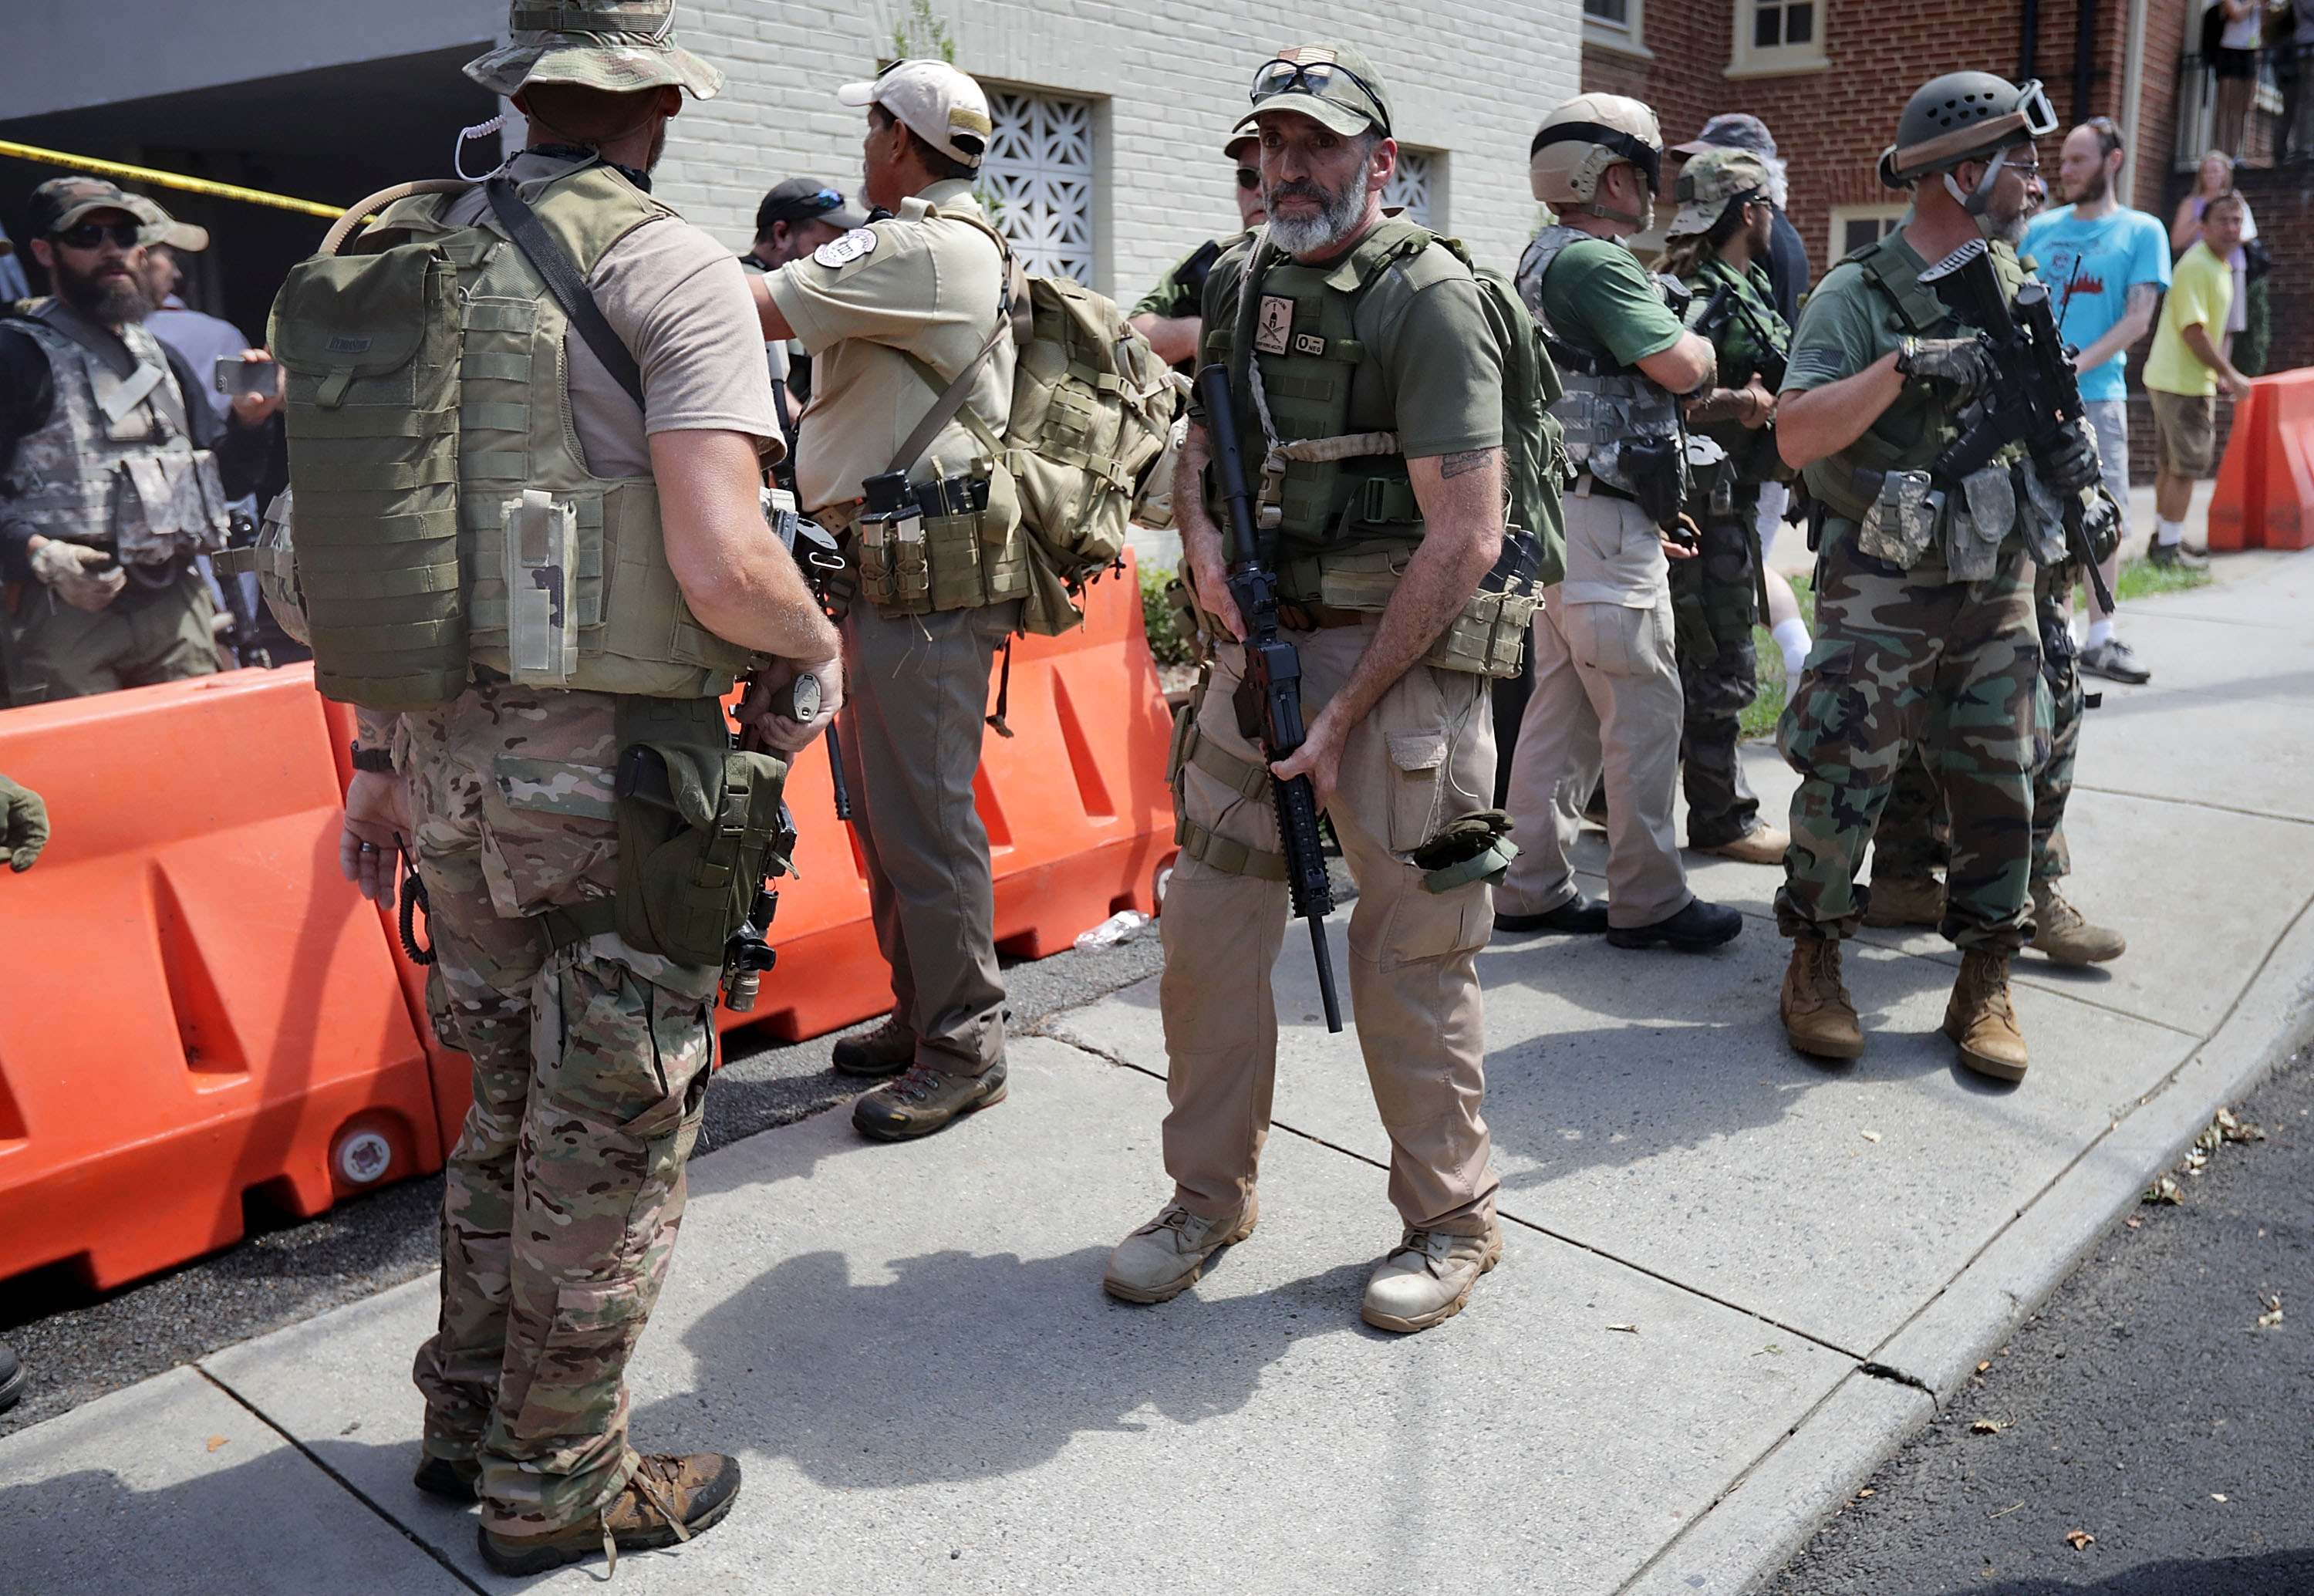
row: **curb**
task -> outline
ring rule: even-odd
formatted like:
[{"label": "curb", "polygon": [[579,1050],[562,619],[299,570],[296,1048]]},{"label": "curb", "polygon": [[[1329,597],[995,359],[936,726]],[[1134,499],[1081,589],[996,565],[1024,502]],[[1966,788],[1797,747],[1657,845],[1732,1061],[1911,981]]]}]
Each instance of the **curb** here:
[{"label": "curb", "polygon": [[1617,1596],[1738,1596],[1781,1569],[1887,1458],[1928,1423],[1963,1379],[2061,1283],[2139,1199],[2151,1177],[2177,1161],[2221,1107],[2238,1101],[2314,1035],[2314,899],[2302,905],[2227,1016],[2156,1090],[2082,1152],[1933,1298],[1624,1585]]}]

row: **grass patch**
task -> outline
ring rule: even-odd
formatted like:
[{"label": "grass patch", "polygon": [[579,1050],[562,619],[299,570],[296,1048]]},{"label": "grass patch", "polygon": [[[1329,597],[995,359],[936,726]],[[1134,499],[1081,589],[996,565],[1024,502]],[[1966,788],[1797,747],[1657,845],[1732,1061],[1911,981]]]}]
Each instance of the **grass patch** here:
[{"label": "grass patch", "polygon": [[[2195,569],[2179,565],[2161,566],[2142,557],[2124,560],[2115,590],[2116,600],[2124,601],[2209,586],[2213,579],[2208,569]],[[2086,604],[2086,598],[2077,586],[2075,604],[2077,611]]]},{"label": "grass patch", "polygon": [[1173,579],[1173,571],[1146,564],[1137,568],[1146,633],[1156,663],[1161,666],[1188,666],[1196,662],[1190,640],[1182,635],[1165,590]]},{"label": "grass patch", "polygon": [[[1781,650],[1765,626],[1754,626],[1754,639],[1759,690],[1753,703],[1739,717],[1740,735],[1745,741],[1771,737],[1785,704],[1788,689]],[[1815,603],[1809,577],[1799,574],[1789,578],[1804,618],[1814,633]]]}]

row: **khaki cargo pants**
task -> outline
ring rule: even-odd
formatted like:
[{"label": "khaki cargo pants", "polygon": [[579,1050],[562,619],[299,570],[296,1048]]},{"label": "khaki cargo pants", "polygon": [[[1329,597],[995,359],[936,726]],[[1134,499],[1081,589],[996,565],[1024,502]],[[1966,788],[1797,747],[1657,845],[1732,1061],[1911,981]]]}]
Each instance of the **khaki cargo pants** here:
[{"label": "khaki cargo pants", "polygon": [[[1405,856],[1453,817],[1490,807],[1495,764],[1488,680],[1417,665],[1397,682],[1347,741],[1330,821],[1360,890],[1349,920],[1348,992],[1371,1087],[1392,1148],[1388,1193],[1407,1226],[1482,1235],[1492,1223],[1497,1181],[1484,1119],[1483,1014],[1474,957],[1491,933],[1492,890],[1483,880],[1433,895]],[[1278,1034],[1272,977],[1288,921],[1285,881],[1229,873],[1195,854],[1227,861],[1242,850],[1274,855],[1279,845],[1274,808],[1221,774],[1259,763],[1259,754],[1239,732],[1232,699],[1242,674],[1243,649],[1224,643],[1197,712],[1195,741],[1211,753],[1181,771],[1185,845],[1160,918],[1166,962],[1160,992],[1170,1064],[1163,1151],[1180,1205],[1208,1219],[1234,1213],[1253,1190],[1271,1113]],[[1373,630],[1363,624],[1289,635],[1300,648],[1305,719],[1312,719],[1347,680]]]},{"label": "khaki cargo pants", "polygon": [[188,567],[176,581],[155,590],[130,582],[106,609],[91,613],[67,604],[45,586],[28,586],[10,685],[20,703],[55,701],[216,674],[221,666],[212,622],[216,609],[199,570]]}]

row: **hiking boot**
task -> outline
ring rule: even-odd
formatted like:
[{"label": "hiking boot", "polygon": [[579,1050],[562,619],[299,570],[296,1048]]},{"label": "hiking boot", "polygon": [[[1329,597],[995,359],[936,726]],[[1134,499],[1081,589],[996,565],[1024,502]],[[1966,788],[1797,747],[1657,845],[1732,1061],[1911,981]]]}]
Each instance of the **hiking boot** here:
[{"label": "hiking boot", "polygon": [[1704,952],[1733,939],[1742,930],[1742,915],[1737,910],[1693,899],[1672,916],[1643,926],[1609,929],[1606,939],[1612,947],[1638,949],[1665,946],[1681,952]]},{"label": "hiking boot", "polygon": [[1581,935],[1603,934],[1609,930],[1608,911],[1605,902],[1587,898],[1578,890],[1575,896],[1550,911],[1534,914],[1495,914],[1494,930],[1515,934],[1550,933]]},{"label": "hiking boot", "polygon": [[2142,684],[2150,682],[2151,672],[2143,666],[2125,642],[2115,636],[2094,647],[2084,648],[2077,657],[2080,668],[2092,675],[2125,684]]},{"label": "hiking boot", "polygon": [[1258,1197],[1250,1195],[1241,1213],[1220,1221],[1204,1219],[1176,1204],[1168,1204],[1153,1221],[1134,1231],[1113,1251],[1103,1277],[1103,1289],[1111,1296],[1128,1302],[1148,1304],[1170,1301],[1200,1278],[1204,1265],[1214,1251],[1242,1240],[1253,1232],[1259,1219]]},{"label": "hiking boot", "polygon": [[1876,873],[1868,884],[1863,925],[1878,928],[1921,926],[1933,929],[1940,924],[1946,910],[1946,888],[1936,876],[1887,876]]},{"label": "hiking boot", "polygon": [[1485,1236],[1447,1235],[1418,1228],[1407,1230],[1400,1246],[1387,1256],[1370,1276],[1362,1304],[1362,1318],[1373,1327],[1400,1333],[1418,1332],[1453,1317],[1465,1305],[1478,1277],[1497,1266],[1502,1249],[1500,1229],[1492,1227]]},{"label": "hiking boot", "polygon": [[2174,544],[2165,544],[2156,539],[2148,546],[2147,561],[2155,568],[2204,570],[2208,569],[2210,562],[2205,551],[2190,549],[2181,542]]},{"label": "hiking boot", "polygon": [[495,1571],[508,1575],[534,1574],[603,1553],[614,1573],[618,1552],[658,1548],[686,1541],[720,1521],[729,1512],[741,1486],[741,1468],[736,1458],[703,1452],[686,1456],[655,1455],[640,1457],[625,1487],[600,1514],[542,1536],[500,1536],[485,1523],[478,1527],[478,1546],[483,1560]]},{"label": "hiking boot", "polygon": [[1799,1052],[1824,1058],[1852,1059],[1862,1055],[1864,1037],[1855,1009],[1842,981],[1840,939],[1803,932],[1796,938],[1780,1001],[1780,1013],[1791,1045]]},{"label": "hiking boot", "polygon": [[892,1076],[907,1069],[914,1061],[916,1039],[914,1030],[895,1012],[875,1029],[859,1036],[843,1037],[834,1045],[832,1066],[838,1073],[866,1078]]},{"label": "hiking boot", "polygon": [[2005,955],[1974,949],[1965,950],[1960,973],[1951,994],[1942,1028],[1958,1045],[1961,1063],[1976,1073],[2005,1082],[2022,1080],[2028,1068],[2026,1044],[2018,1027],[2010,1000],[2009,959]]},{"label": "hiking boot", "polygon": [[872,1140],[893,1141],[913,1139],[938,1132],[956,1118],[1002,1101],[1007,1093],[1005,1063],[1000,1057],[984,1074],[976,1076],[950,1073],[920,1063],[913,1065],[902,1075],[858,1099],[852,1117],[856,1129]]},{"label": "hiking boot", "polygon": [[1708,846],[1691,845],[1692,851],[1759,865],[1781,865],[1790,841],[1788,833],[1762,822],[1742,836],[1725,842]]},{"label": "hiking boot", "polygon": [[472,1503],[480,1496],[481,1465],[474,1459],[449,1459],[428,1455],[424,1457],[413,1477],[413,1483],[418,1489],[429,1495],[456,1501]]},{"label": "hiking boot", "polygon": [[2055,962],[2071,965],[2086,965],[2105,962],[2119,957],[2126,950],[2125,938],[2118,931],[2089,923],[2062,897],[2053,883],[2036,883],[2031,890],[2036,930],[2030,946]]},{"label": "hiking boot", "polygon": [[18,1403],[28,1382],[29,1373],[12,1349],[4,1343],[0,1343],[0,1412],[4,1412]]}]

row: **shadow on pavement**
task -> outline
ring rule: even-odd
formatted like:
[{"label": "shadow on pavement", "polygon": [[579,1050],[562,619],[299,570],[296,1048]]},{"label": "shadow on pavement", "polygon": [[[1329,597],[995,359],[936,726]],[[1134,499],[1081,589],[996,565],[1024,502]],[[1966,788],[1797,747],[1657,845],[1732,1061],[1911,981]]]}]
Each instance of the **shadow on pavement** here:
[{"label": "shadow on pavement", "polygon": [[2147,1563],[2090,1585],[2039,1578],[1957,1587],[1949,1596],[2302,1596],[2314,1590],[2314,1550],[2300,1549],[2248,1556],[2197,1560],[2175,1559]]}]

